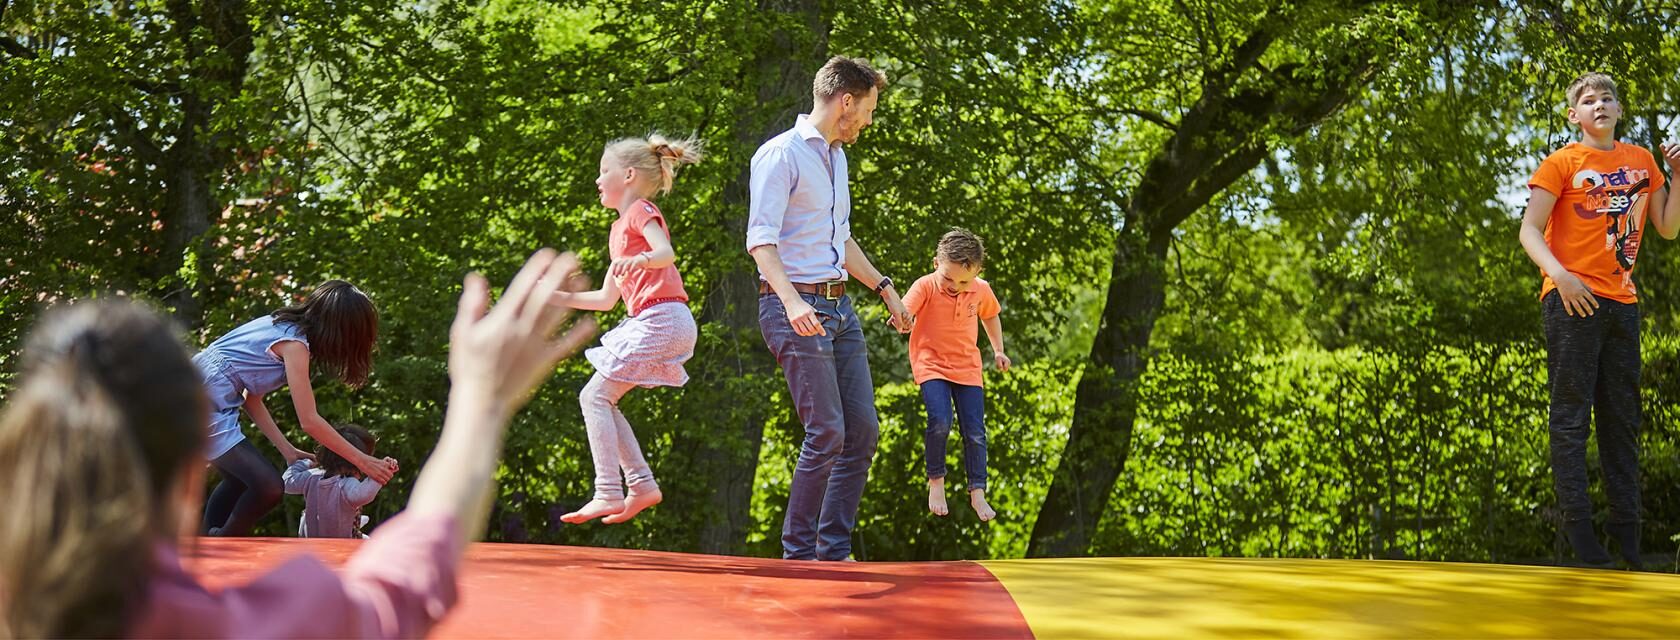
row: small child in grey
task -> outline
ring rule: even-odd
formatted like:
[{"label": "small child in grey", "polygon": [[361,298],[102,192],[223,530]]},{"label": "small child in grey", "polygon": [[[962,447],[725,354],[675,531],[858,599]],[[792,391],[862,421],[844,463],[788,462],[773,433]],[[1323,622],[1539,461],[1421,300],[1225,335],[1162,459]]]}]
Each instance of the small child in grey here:
[{"label": "small child in grey", "polygon": [[[285,493],[305,496],[305,508],[299,524],[298,536],[320,538],[364,538],[359,525],[365,521],[359,511],[376,497],[382,485],[366,477],[350,462],[323,446],[316,451],[316,460],[301,458],[288,467],[283,475]],[[369,431],[357,425],[344,425],[336,429],[347,441],[369,456],[374,454],[375,439]]]}]

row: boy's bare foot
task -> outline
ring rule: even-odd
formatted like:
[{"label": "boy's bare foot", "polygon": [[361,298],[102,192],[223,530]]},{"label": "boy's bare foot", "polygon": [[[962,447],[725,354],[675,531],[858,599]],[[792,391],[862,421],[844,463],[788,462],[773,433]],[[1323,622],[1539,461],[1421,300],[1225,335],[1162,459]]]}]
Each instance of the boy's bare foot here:
[{"label": "boy's bare foot", "polygon": [[629,494],[622,510],[618,513],[607,516],[601,521],[606,524],[616,524],[629,521],[642,511],[662,502],[662,493],[659,489],[655,488],[650,491]]},{"label": "boy's bare foot", "polygon": [[929,479],[928,482],[929,491],[928,498],[928,506],[930,511],[934,514],[940,516],[944,516],[948,515],[948,507],[946,499],[943,478]]},{"label": "boy's bare foot", "polygon": [[561,517],[561,521],[572,524],[580,524],[599,517],[620,513],[625,510],[625,500],[613,500],[593,499],[577,511],[565,514]]},{"label": "boy's bare foot", "polygon": [[982,522],[990,521],[996,517],[996,513],[993,509],[987,502],[984,495],[985,491],[983,488],[970,489],[970,499],[971,505]]}]

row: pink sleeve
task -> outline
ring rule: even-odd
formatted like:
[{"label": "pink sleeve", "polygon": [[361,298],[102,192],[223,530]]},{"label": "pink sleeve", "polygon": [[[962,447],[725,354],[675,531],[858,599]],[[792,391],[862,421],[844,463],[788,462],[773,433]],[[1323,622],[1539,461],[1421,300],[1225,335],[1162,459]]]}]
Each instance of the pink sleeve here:
[{"label": "pink sleeve", "polygon": [[350,559],[343,576],[343,583],[353,608],[352,614],[362,621],[359,637],[398,638],[422,638],[453,606],[458,598],[456,587],[458,556],[453,552],[459,530],[453,517],[441,516],[414,516],[402,514],[377,529],[374,537]]},{"label": "pink sleeve", "polygon": [[646,201],[641,201],[639,205],[633,208],[632,214],[629,219],[629,231],[638,236],[645,236],[644,229],[649,222],[657,222],[658,226],[666,233],[668,240],[670,234],[668,226],[661,212]]},{"label": "pink sleeve", "polygon": [[417,638],[425,636],[456,602],[456,557],[451,551],[458,531],[453,518],[399,516],[378,529],[375,536],[355,554],[340,575],[309,555],[296,557],[246,585],[210,592],[176,568],[153,581],[151,598],[133,633],[134,637],[389,638]]}]

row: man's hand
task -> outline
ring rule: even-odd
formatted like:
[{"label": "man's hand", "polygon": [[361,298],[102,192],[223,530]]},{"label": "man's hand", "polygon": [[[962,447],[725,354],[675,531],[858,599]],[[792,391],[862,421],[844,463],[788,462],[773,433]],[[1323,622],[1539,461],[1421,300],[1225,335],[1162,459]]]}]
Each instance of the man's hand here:
[{"label": "man's hand", "polygon": [[909,312],[895,290],[889,287],[881,294],[891,316],[888,322],[902,334],[910,333],[914,323],[914,318]]},{"label": "man's hand", "polygon": [[801,336],[807,336],[826,335],[826,331],[812,306],[801,297],[796,297],[790,302],[784,300],[784,306],[790,326]]}]

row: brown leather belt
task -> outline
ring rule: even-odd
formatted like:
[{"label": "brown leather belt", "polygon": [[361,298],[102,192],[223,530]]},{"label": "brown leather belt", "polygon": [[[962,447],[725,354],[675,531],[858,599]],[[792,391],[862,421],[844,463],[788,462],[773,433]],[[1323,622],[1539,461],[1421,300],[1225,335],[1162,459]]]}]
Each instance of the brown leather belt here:
[{"label": "brown leather belt", "polygon": [[[845,281],[832,281],[830,282],[810,284],[804,283],[791,283],[797,292],[815,295],[831,300],[839,299],[845,292]],[[767,281],[760,280],[759,293],[762,295],[776,293]]]}]

